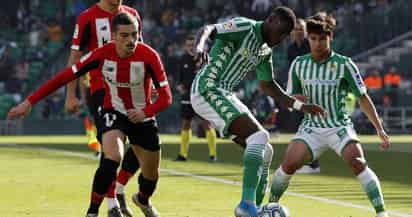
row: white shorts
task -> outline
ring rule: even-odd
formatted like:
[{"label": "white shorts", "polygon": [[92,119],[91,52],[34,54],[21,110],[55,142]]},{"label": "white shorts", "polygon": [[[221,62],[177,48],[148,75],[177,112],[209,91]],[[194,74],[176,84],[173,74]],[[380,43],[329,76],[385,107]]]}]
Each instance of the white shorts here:
[{"label": "white shorts", "polygon": [[194,111],[200,116],[211,123],[215,129],[217,129],[221,136],[227,137],[229,136],[228,129],[233,121],[238,117],[245,114],[258,123],[249,110],[233,93],[223,90],[219,89],[217,90],[208,92],[202,95],[197,91],[191,93],[191,103]]},{"label": "white shorts", "polygon": [[356,132],[352,127],[346,126],[331,128],[323,128],[309,127],[301,126],[298,131],[292,139],[293,140],[301,140],[305,142],[308,148],[311,153],[313,161],[314,160],[319,158],[323,152],[329,148],[333,150],[340,156],[341,156],[343,150],[349,143],[354,141],[359,142],[359,139]]}]

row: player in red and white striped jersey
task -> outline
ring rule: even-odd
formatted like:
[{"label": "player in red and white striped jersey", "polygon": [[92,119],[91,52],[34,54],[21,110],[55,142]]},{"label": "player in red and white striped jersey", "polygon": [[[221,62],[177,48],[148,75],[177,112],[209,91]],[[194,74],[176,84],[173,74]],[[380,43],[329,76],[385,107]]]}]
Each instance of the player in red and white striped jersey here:
[{"label": "player in red and white striped jersey", "polygon": [[[98,131],[98,138],[102,142],[104,155],[96,172],[93,184],[92,201],[86,217],[93,217],[97,216],[98,209],[111,184],[116,178],[116,172],[122,157],[122,142],[128,136],[141,167],[141,173],[139,177],[139,193],[133,196],[133,201],[139,206],[146,216],[159,217],[158,213],[150,203],[149,199],[154,192],[159,175],[160,147],[156,124],[154,118],[156,114],[170,106],[172,99],[167,77],[157,52],[144,43],[138,42],[138,25],[131,15],[126,13],[120,13],[113,18],[113,31],[112,35],[114,40],[82,57],[79,62],[63,70],[39,88],[22,103],[11,109],[8,115],[10,119],[28,114],[33,105],[67,83],[76,79],[88,72],[91,72],[91,83],[104,82],[104,100],[98,107],[99,114],[96,120]],[[152,81],[159,95],[155,102],[151,102]]]},{"label": "player in red and white striped jersey", "polygon": [[[142,23],[138,12],[134,9],[128,6],[122,5],[122,0],[100,0],[99,2],[84,11],[78,16],[73,36],[71,50],[68,65],[69,67],[79,60],[82,55],[97,48],[102,46],[111,40],[111,28],[110,24],[113,17],[120,12],[127,12],[136,17],[139,23],[139,32],[140,36],[139,40],[142,41]],[[116,212],[116,208],[120,206],[121,212],[127,217],[132,217],[132,211],[127,206],[124,191],[124,187],[132,176],[138,171],[139,163],[130,147],[126,152],[122,162],[121,169],[118,174],[117,181],[113,183],[106,197],[107,199],[109,212]],[[86,103],[89,109],[90,113],[93,117],[97,115],[97,107],[93,105],[99,104],[98,100],[101,93],[104,86],[103,82],[99,80],[90,83],[90,74],[86,74],[84,82],[80,82],[81,101]],[[65,108],[68,112],[73,113],[79,111],[80,103],[76,96],[76,91],[77,81],[72,81],[67,86]],[[88,146],[93,150],[98,152],[100,148],[96,138],[96,128],[93,120],[85,116],[85,124],[88,137]]]}]

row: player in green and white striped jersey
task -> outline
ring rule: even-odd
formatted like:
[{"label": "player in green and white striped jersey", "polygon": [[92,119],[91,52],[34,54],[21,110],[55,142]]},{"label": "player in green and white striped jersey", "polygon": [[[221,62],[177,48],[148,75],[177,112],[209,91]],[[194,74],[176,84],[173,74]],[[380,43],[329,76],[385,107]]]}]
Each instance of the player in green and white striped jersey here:
[{"label": "player in green and white striped jersey", "polygon": [[247,147],[243,156],[244,172],[241,203],[235,210],[236,217],[257,217],[257,209],[255,204],[260,205],[264,196],[268,180],[268,173],[273,153],[272,146],[268,144],[269,134],[256,120],[246,106],[241,103],[233,93],[233,89],[243,80],[249,71],[256,69],[257,76],[265,93],[271,96],[282,105],[313,114],[322,114],[323,110],[319,106],[300,102],[286,94],[273,79],[272,75],[271,48],[281,42],[292,30],[296,19],[293,11],[284,7],[280,7],[273,10],[265,21],[257,21],[244,18],[235,18],[227,22],[208,26],[202,29],[196,40],[194,53],[199,55],[205,59],[208,57],[204,48],[206,39],[210,38],[216,40],[210,52],[210,62],[203,67],[197,75],[192,84],[191,93],[191,101],[193,108],[200,116],[209,121],[225,136],[232,135],[237,137],[233,140]]},{"label": "player in green and white striped jersey", "polygon": [[360,107],[374,126],[382,142],[382,148],[387,149],[390,145],[388,136],[384,130],[373,103],[367,94],[366,89],[357,67],[350,58],[336,53],[330,49],[330,44],[336,23],[333,17],[329,16],[321,11],[308,19],[307,24],[308,37],[311,53],[306,55],[297,57],[293,62],[290,68],[289,75],[288,92],[301,99],[305,98],[307,102],[321,105],[326,110],[327,115],[322,117],[306,114],[297,133],[290,143],[282,164],[276,171],[272,180],[270,202],[277,202],[288,186],[291,176],[305,163],[318,158],[328,148],[333,149],[351,168],[360,181],[368,197],[375,209],[378,217],[387,217],[382,193],[379,181],[376,175],[367,165],[362,149],[348,113],[346,105],[346,98],[350,90],[359,99]]}]

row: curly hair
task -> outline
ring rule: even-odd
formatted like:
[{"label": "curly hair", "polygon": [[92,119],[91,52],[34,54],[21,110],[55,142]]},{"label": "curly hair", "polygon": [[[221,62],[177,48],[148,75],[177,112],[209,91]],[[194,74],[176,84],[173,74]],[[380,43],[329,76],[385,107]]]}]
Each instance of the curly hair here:
[{"label": "curly hair", "polygon": [[334,30],[336,27],[336,22],[335,18],[331,15],[326,13],[327,12],[319,12],[314,15],[306,19],[306,23],[307,31],[308,33],[323,34],[332,34]]}]

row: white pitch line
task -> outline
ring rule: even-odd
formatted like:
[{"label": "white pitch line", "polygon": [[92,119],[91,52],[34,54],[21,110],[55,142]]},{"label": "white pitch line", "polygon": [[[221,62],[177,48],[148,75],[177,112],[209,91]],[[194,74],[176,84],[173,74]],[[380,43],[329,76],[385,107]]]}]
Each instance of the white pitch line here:
[{"label": "white pitch line", "polygon": [[[327,198],[323,197],[313,196],[305,194],[299,193],[290,192],[286,192],[285,194],[296,197],[313,200],[325,203],[358,209],[372,212],[376,212],[373,209],[367,206],[360,205],[342,201]],[[228,180],[211,176],[206,176],[198,175],[186,172],[179,171],[171,169],[160,169],[162,172],[174,175],[183,176],[199,179],[207,181],[225,184],[232,185],[241,186],[241,182]],[[69,151],[65,151],[56,149],[45,148],[39,147],[38,148],[29,146],[24,146],[24,147],[41,150],[50,153],[58,154],[68,156],[84,158],[86,159],[97,160],[97,158],[90,155],[91,154],[86,154]],[[412,214],[404,213],[398,211],[388,210],[387,211],[389,215],[395,217],[412,217]],[[24,145],[13,145],[0,145],[1,146],[20,147]]]}]

